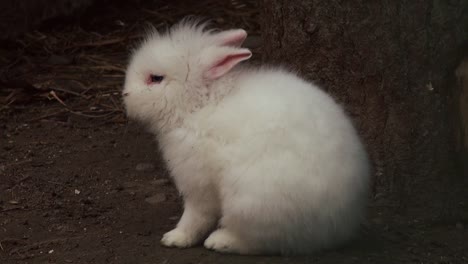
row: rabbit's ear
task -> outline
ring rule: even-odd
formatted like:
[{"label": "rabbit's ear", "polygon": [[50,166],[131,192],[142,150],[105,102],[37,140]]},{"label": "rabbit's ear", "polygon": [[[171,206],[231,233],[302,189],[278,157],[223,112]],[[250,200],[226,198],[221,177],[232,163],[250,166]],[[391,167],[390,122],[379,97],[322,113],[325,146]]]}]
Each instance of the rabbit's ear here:
[{"label": "rabbit's ear", "polygon": [[222,76],[231,70],[235,66],[242,61],[249,59],[253,55],[249,49],[241,48],[243,49],[228,47],[224,47],[215,50],[210,54],[207,65],[207,69],[204,74],[205,78],[212,80],[216,79]]},{"label": "rabbit's ear", "polygon": [[223,31],[222,32],[215,34],[215,41],[217,45],[224,46],[229,46],[240,47],[244,41],[246,39],[247,35],[246,31],[242,29],[235,29],[231,30]]}]

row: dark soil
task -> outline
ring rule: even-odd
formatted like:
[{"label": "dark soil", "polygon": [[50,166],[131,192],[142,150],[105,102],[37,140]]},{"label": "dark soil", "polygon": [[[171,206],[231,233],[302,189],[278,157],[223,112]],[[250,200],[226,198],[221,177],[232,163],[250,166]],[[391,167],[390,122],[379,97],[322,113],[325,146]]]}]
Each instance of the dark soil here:
[{"label": "dark soil", "polygon": [[343,248],[306,257],[278,257],[222,255],[206,250],[202,247],[181,250],[161,247],[159,241],[163,233],[170,230],[176,223],[181,213],[181,201],[166,171],[153,138],[142,127],[126,121],[119,96],[128,51],[132,44],[141,34],[143,25],[148,22],[164,26],[186,15],[195,14],[213,18],[220,27],[241,26],[258,35],[256,7],[248,1],[230,1],[224,4],[206,0],[190,6],[177,3],[155,7],[142,5],[137,8],[116,9],[98,17],[99,8],[89,11],[91,18],[81,18],[66,25],[59,25],[59,21],[10,43],[3,43],[0,52],[1,63],[0,116],[0,263],[154,263],[159,264],[182,263],[468,263],[468,204],[460,204],[461,218],[451,221],[400,216],[393,207],[374,204],[370,209],[369,221],[364,226],[360,238]]}]

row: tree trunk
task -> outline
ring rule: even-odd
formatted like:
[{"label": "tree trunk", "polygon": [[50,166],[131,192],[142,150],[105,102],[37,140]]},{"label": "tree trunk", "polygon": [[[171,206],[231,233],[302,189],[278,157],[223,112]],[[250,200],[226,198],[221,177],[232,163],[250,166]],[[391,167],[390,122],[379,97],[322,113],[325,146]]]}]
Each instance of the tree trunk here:
[{"label": "tree trunk", "polygon": [[459,159],[460,169],[464,175],[468,175],[468,57],[459,66],[456,71],[457,82],[453,105],[455,106],[454,113],[455,111],[455,128],[456,148],[457,156]]},{"label": "tree trunk", "polygon": [[440,1],[374,1],[264,0],[262,4],[262,21],[264,45],[264,60],[275,64],[279,63],[296,70],[308,79],[314,81],[330,93],[346,108],[363,137],[373,161],[375,176],[373,185],[376,202],[383,202],[412,209],[422,206],[426,208],[433,205],[446,206],[447,195],[460,187],[459,181],[467,176],[456,170],[455,158],[456,154],[453,111],[457,110],[448,103],[454,101],[454,76],[455,68],[462,58],[461,53],[462,45],[468,35],[468,2],[464,0]]}]

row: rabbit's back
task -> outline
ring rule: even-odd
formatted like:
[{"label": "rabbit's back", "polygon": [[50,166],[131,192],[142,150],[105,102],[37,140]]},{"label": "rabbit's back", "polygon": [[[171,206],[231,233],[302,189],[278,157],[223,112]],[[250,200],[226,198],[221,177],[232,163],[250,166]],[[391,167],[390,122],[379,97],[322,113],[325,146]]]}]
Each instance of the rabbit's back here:
[{"label": "rabbit's back", "polygon": [[[299,252],[304,253],[311,248],[318,249],[348,238],[358,226],[365,204],[369,172],[367,157],[364,149],[349,119],[333,99],[318,88],[291,74],[276,70],[261,70],[257,72],[237,73],[236,88],[222,101],[203,110],[192,120],[199,132],[200,142],[205,148],[208,144],[212,148],[210,152],[211,162],[217,166],[219,175],[213,175],[217,180],[224,210],[238,216],[224,215],[223,220],[233,227],[240,216],[252,219],[246,221],[259,224],[247,229],[240,224],[238,231],[258,243],[255,239],[255,233],[263,237],[262,242],[272,242],[271,248],[280,248],[283,253]],[[270,233],[271,239],[265,239],[265,233]],[[306,243],[299,247],[296,243]]]},{"label": "rabbit's back", "polygon": [[[192,125],[202,134],[207,134],[215,140],[220,140],[225,144],[236,142],[248,150],[250,145],[245,142],[253,141],[273,148],[290,149],[302,153],[307,153],[309,160],[322,155],[334,155],[338,152],[351,155],[358,154],[365,155],[361,142],[350,120],[339,105],[328,95],[318,87],[299,78],[293,74],[281,70],[271,69],[259,69],[255,71],[239,71],[234,84],[235,88],[220,102],[206,107],[186,122]],[[320,149],[319,153],[314,154],[314,149]]]}]

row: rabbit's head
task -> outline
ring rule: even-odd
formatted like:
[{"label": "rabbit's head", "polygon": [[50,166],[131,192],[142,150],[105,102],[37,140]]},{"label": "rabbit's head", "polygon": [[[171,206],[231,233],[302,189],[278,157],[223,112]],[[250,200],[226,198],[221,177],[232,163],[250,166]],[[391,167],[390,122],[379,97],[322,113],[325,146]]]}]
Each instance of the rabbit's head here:
[{"label": "rabbit's head", "polygon": [[134,52],[127,70],[123,95],[128,116],[161,129],[176,124],[185,115],[193,112],[202,107],[212,97],[213,84],[219,80],[238,63],[251,57],[251,52],[247,49],[239,47],[248,35],[241,29],[216,32],[206,29],[205,25],[188,21],[184,21],[171,28],[168,32],[161,34],[156,31],[150,34],[138,49]]}]

